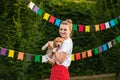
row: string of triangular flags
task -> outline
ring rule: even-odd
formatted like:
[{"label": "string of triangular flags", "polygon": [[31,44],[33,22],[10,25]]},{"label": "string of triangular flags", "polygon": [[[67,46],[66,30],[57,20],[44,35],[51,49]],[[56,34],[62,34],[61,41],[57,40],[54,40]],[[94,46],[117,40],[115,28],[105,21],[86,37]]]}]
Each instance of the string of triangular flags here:
[{"label": "string of triangular flags", "polygon": [[[90,32],[97,31],[95,32],[100,31],[101,31],[114,27],[118,24],[119,24],[120,20],[120,16],[119,16],[115,18],[110,20],[111,21],[106,21],[108,22],[98,24],[92,25],[76,24],[73,24],[73,29],[74,31],[83,32]],[[43,14],[44,14],[43,19],[54,25],[58,27],[60,26],[62,20],[58,18],[57,18],[54,16],[46,12],[41,9],[36,5],[32,2],[30,2],[28,6],[29,8],[37,14],[41,16]]]},{"label": "string of triangular flags", "polygon": [[[92,57],[94,55],[98,55],[98,54],[108,50],[108,49],[112,48],[115,44],[120,43],[120,36],[119,36],[114,39],[98,47],[88,50],[87,50],[83,52],[78,52],[74,54],[71,54],[71,60],[73,61],[77,60],[75,61],[83,59],[90,57]],[[22,52],[9,49],[3,48],[1,47],[0,55],[2,56],[6,56],[11,58],[15,58],[15,59],[23,61],[24,60],[28,62],[32,61],[37,62],[42,62],[42,64],[45,60],[45,55],[37,54],[31,54]],[[16,53],[18,54],[15,54]]]}]

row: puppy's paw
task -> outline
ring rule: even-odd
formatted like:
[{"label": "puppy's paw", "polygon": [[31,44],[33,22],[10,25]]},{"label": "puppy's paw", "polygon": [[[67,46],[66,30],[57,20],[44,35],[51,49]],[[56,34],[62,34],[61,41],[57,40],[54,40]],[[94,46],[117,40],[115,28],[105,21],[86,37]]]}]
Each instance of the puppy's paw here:
[{"label": "puppy's paw", "polygon": [[48,43],[47,43],[40,49],[44,50],[48,47]]},{"label": "puppy's paw", "polygon": [[55,48],[51,51],[54,53],[57,52],[57,48]]},{"label": "puppy's paw", "polygon": [[40,49],[45,50],[47,48],[44,46]]}]

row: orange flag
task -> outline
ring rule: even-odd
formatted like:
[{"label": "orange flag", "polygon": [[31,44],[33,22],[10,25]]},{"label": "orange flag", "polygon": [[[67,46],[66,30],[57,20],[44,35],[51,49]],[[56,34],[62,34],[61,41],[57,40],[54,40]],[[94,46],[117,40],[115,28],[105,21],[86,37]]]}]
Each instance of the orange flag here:
[{"label": "orange flag", "polygon": [[19,52],[18,55],[17,59],[19,60],[23,60],[24,54],[23,52]]},{"label": "orange flag", "polygon": [[88,50],[87,53],[88,57],[91,57],[92,55],[92,50]]},{"label": "orange flag", "polygon": [[86,52],[82,52],[82,57],[83,59],[87,57]]},{"label": "orange flag", "polygon": [[100,30],[99,25],[95,25],[95,30],[98,31]]},{"label": "orange flag", "polygon": [[80,60],[81,58],[81,57],[80,53],[76,53],[75,56],[76,54],[76,60]]}]

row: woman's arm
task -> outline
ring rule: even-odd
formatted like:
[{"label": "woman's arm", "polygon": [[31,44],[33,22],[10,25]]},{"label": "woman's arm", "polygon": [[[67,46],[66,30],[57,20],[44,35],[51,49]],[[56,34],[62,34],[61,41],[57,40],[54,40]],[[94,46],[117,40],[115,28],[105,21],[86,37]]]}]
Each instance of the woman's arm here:
[{"label": "woman's arm", "polygon": [[67,54],[64,52],[60,53],[60,54],[57,52],[54,54],[57,61],[61,64],[63,63],[63,62],[66,58]]}]

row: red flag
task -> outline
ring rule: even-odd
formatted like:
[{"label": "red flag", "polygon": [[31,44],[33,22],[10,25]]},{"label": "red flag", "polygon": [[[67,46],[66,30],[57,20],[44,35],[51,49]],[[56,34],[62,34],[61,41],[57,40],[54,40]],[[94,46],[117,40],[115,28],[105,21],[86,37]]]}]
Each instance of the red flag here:
[{"label": "red flag", "polygon": [[76,54],[76,60],[80,60],[81,58],[81,57],[80,53],[76,53],[75,56]]},{"label": "red flag", "polygon": [[53,24],[54,24],[54,22],[56,18],[54,16],[50,16],[49,22]]},{"label": "red flag", "polygon": [[100,30],[105,30],[105,25],[106,24],[102,23],[100,25]]},{"label": "red flag", "polygon": [[83,32],[84,30],[84,25],[79,25],[79,32]]}]

